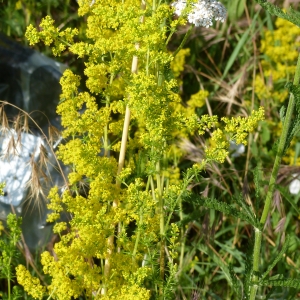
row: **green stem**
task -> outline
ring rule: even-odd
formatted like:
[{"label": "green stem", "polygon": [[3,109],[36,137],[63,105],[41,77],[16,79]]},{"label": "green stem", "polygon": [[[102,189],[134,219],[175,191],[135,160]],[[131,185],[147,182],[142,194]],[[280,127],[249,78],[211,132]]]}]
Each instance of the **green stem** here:
[{"label": "green stem", "polygon": [[[132,256],[133,256],[134,261],[135,259],[141,234],[141,228],[143,221],[143,212],[144,204],[145,204],[144,202],[140,209],[139,215],[139,219],[137,231],[137,236],[135,242],[135,244]],[[150,180],[150,175],[148,178],[146,189],[147,193],[148,192],[150,184],[151,178]]]},{"label": "green stem", "polygon": [[64,44],[69,47],[70,47],[73,45],[71,44],[59,37],[56,37],[58,41],[62,42]]},{"label": "green stem", "polygon": [[[160,237],[161,241],[160,250],[160,276],[162,281],[162,285],[163,285],[165,266],[165,261],[164,263],[165,253],[165,248],[164,250],[165,244],[165,238],[164,209],[163,188],[163,183],[161,182],[160,173],[160,162],[158,162],[156,166],[156,170],[157,174],[156,173],[158,195],[160,220]],[[162,293],[162,288],[161,291]]]},{"label": "green stem", "polygon": [[[191,182],[195,176],[193,175],[189,178],[188,178],[182,189],[180,193],[177,197],[177,198],[173,204],[174,205],[170,208],[171,212],[173,212],[179,201],[180,201],[183,194],[186,190],[188,186]],[[170,213],[165,224],[165,228],[166,232],[168,231],[168,227],[170,223],[172,217],[172,213],[171,213]]]},{"label": "green stem", "polygon": [[[11,284],[10,280],[11,281],[10,271],[9,269],[7,278],[8,288],[8,300],[12,299],[11,298]],[[11,266],[11,263],[12,257],[10,257],[8,266],[8,270]]]},{"label": "green stem", "polygon": [[177,49],[172,55],[173,55],[174,58],[183,47],[185,45],[186,41],[190,35],[193,28],[193,26],[190,26],[190,27],[186,33],[181,43]]},{"label": "green stem", "polygon": [[[250,289],[250,300],[255,300],[258,284],[259,279],[256,273],[260,271],[259,270],[260,255],[262,235],[262,231],[266,223],[267,218],[269,213],[275,186],[278,173],[286,142],[295,106],[295,102],[294,95],[290,94],[288,106],[285,118],[284,120],[282,133],[280,137],[279,143],[275,160],[269,183],[269,187],[265,202],[263,212],[260,221],[261,229],[255,228],[255,240],[253,258],[253,266],[252,285]],[[297,62],[296,70],[293,85],[299,85],[300,73],[300,54],[299,54]]]},{"label": "green stem", "polygon": [[[185,243],[185,236],[183,227],[181,227],[181,245],[180,254],[179,267],[179,271],[182,271],[184,255]],[[182,223],[183,217],[182,200],[180,197],[179,204],[179,212],[180,220]]]},{"label": "green stem", "polygon": [[[269,211],[276,182],[277,175],[279,170],[280,164],[282,158],[287,137],[289,128],[291,123],[292,116],[294,111],[295,103],[294,95],[290,94],[288,106],[286,114],[284,121],[282,133],[280,138],[276,156],[274,164],[269,183],[269,189],[267,194],[264,208],[260,222],[263,228],[264,224],[265,225]],[[297,64],[295,76],[293,84],[295,85],[299,85],[300,71],[300,55],[299,53]]]},{"label": "green stem", "polygon": [[250,293],[250,299],[254,300],[255,298],[258,287],[258,283],[257,285],[259,279],[257,275],[257,272],[259,272],[260,252],[262,236],[262,231],[259,229],[255,228],[255,241],[253,257],[253,272],[252,279],[253,285],[251,286]]},{"label": "green stem", "polygon": [[49,300],[51,299],[53,294],[56,292],[57,288],[56,286],[52,291],[48,298],[46,299]]},{"label": "green stem", "polygon": [[[104,157],[107,157],[109,153],[109,148],[110,146],[108,142],[108,125],[107,123],[104,127],[104,137],[103,141]],[[106,107],[109,107],[110,103],[110,95],[107,95],[106,98]],[[112,73],[110,77],[110,80],[109,85],[111,86],[113,82],[114,78],[114,74]]]},{"label": "green stem", "polygon": [[168,44],[171,38],[176,31],[176,29],[172,29],[165,43],[165,45],[169,45]]}]

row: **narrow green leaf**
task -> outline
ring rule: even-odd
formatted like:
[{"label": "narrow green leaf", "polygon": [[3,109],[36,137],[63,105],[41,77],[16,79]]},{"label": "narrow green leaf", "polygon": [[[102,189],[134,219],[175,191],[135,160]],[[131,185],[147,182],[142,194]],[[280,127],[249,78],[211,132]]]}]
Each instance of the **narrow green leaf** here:
[{"label": "narrow green leaf", "polygon": [[299,289],[300,287],[300,280],[296,279],[273,279],[275,280],[269,279],[271,280],[266,280],[259,282],[259,285],[262,286],[272,286],[289,287]]},{"label": "narrow green leaf", "polygon": [[296,161],[297,159],[300,155],[300,144],[298,141],[295,146],[295,152],[294,163],[296,166]]},{"label": "narrow green leaf", "polygon": [[254,17],[252,21],[251,26],[244,32],[242,36],[231,55],[229,59],[225,68],[223,75],[221,79],[224,79],[227,74],[232,66],[236,60],[241,50],[247,41],[249,41],[249,37],[250,33],[254,27],[255,22],[256,24],[256,19],[258,15],[258,12]]},{"label": "narrow green leaf", "polygon": [[300,27],[300,22],[299,13],[295,10],[292,8],[291,8],[286,12],[284,11],[279,7],[265,0],[256,0],[264,9],[272,15],[279,17],[292,23]]},{"label": "narrow green leaf", "polygon": [[289,245],[289,242],[290,238],[291,237],[287,236],[284,244],[281,250],[273,261],[273,262],[270,263],[267,269],[262,275],[260,279],[260,281],[262,281],[267,277],[270,272],[285,253],[286,252]]},{"label": "narrow green leaf", "polygon": [[300,217],[300,210],[297,205],[292,198],[290,194],[287,190],[287,189],[282,187],[278,185],[278,186],[275,187],[280,191],[281,194],[285,199],[286,200],[290,203],[293,208],[297,213]]},{"label": "narrow green leaf", "polygon": [[252,226],[257,227],[258,225],[256,219],[255,219],[251,216],[249,216],[244,212],[237,209],[231,205],[227,204],[228,203],[221,202],[215,199],[201,197],[202,202],[202,206],[216,210],[221,212],[227,215],[228,216],[233,216],[245,221],[251,224]]},{"label": "narrow green leaf", "polygon": [[241,50],[244,45],[249,39],[250,28],[244,32],[244,33],[238,43],[231,55],[230,58],[229,58],[226,66],[222,77],[221,79],[224,79],[229,71],[233,64],[236,60]]},{"label": "narrow green leaf", "polygon": [[198,244],[197,247],[199,250],[209,256],[216,264],[218,266],[221,268],[230,286],[234,285],[233,284],[229,269],[227,265],[223,262],[221,258],[216,255],[207,245],[202,244]]},{"label": "narrow green leaf", "polygon": [[239,19],[244,12],[245,8],[245,0],[230,0],[227,7],[228,11],[228,17],[231,22],[235,21],[235,20]]},{"label": "narrow green leaf", "polygon": [[243,283],[244,293],[243,291],[244,300],[249,300],[250,295],[251,277],[252,273],[253,257],[254,242],[253,238],[254,237],[250,238],[246,252],[245,259],[245,269]]},{"label": "narrow green leaf", "polygon": [[252,210],[251,206],[247,204],[242,194],[241,193],[239,197],[233,197],[233,201],[234,199],[238,205],[243,209],[243,213],[247,213],[246,214],[251,221],[251,224],[256,227],[259,227],[259,223],[255,215]]},{"label": "narrow green leaf", "polygon": [[231,265],[230,263],[228,270],[229,268],[229,273],[231,277],[231,281],[233,282],[233,287],[234,291],[239,299],[241,298],[242,290],[242,284],[240,280],[238,278],[233,269],[232,263]]}]

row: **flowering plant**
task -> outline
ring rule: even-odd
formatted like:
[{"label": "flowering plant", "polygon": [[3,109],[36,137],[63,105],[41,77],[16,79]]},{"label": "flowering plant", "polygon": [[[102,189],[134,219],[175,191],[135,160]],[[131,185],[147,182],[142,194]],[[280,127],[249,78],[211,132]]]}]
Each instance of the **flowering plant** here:
[{"label": "flowering plant", "polygon": [[[105,0],[91,1],[79,0],[79,15],[87,17],[86,41],[76,41],[78,30],[68,28],[62,31],[55,27],[53,19],[46,17],[41,22],[39,31],[32,26],[28,27],[26,35],[32,45],[40,41],[52,47],[54,55],[58,55],[67,49],[85,61],[86,91],[79,91],[81,78],[70,70],[65,71],[61,79],[62,93],[57,112],[62,116],[63,136],[68,141],[58,149],[58,157],[71,168],[68,187],[64,189],[54,187],[49,194],[51,214],[47,217],[49,222],[55,222],[54,230],[60,237],[60,241],[54,245],[53,253],[46,251],[41,256],[43,271],[52,279],[48,286],[42,286],[21,264],[17,269],[17,280],[33,298],[41,299],[46,295],[54,299],[69,299],[83,296],[87,299],[148,299],[152,298],[173,299],[177,283],[183,270],[183,258],[185,246],[184,229],[179,221],[183,221],[182,201],[192,195],[188,187],[200,178],[200,174],[211,161],[222,163],[228,155],[229,140],[247,145],[247,135],[256,129],[258,122],[264,118],[264,109],[260,108],[249,117],[223,118],[219,121],[218,116],[196,115],[197,101],[207,97],[207,93],[201,93],[189,102],[190,106],[186,108],[181,105],[173,63],[184,47],[185,37],[175,52],[171,53],[166,46],[179,25],[184,25],[188,21],[196,26],[211,26],[213,19],[225,21],[225,8],[217,1],[178,1],[171,5],[166,2],[154,1],[151,6],[145,1],[129,0],[125,1]],[[180,137],[197,134],[204,135],[211,132],[211,143],[205,146],[205,157],[197,164],[180,172],[178,165],[178,159],[184,155],[178,145]],[[68,223],[58,220],[63,209],[72,217]],[[174,13],[181,16],[173,18]]]}]

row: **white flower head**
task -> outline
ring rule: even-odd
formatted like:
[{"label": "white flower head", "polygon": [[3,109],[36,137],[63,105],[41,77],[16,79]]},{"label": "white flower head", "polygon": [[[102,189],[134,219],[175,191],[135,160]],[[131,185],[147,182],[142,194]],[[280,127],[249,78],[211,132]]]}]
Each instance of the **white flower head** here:
[{"label": "white flower head", "polygon": [[[222,22],[224,22],[226,18],[226,9],[221,3],[216,0],[198,0],[198,2],[192,3],[192,8],[187,17],[188,22],[197,26],[202,26],[207,28],[212,26],[212,20],[219,20]],[[175,14],[179,16],[181,15],[183,10],[186,8],[187,2],[186,0],[178,0],[171,5],[175,8]]]},{"label": "white flower head", "polygon": [[187,3],[187,1],[183,0],[179,0],[175,2],[170,5],[175,7],[175,14],[178,16],[180,16],[182,12],[185,8]]}]

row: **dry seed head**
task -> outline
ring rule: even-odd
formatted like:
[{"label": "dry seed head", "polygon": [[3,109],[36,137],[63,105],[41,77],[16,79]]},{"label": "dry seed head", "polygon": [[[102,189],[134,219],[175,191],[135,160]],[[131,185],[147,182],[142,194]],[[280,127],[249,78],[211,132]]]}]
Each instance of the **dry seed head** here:
[{"label": "dry seed head", "polygon": [[21,116],[19,113],[13,123],[15,132],[16,132],[17,136],[16,142],[16,146],[20,145],[20,149],[21,147],[21,139],[22,139],[21,135],[22,131],[21,124]]},{"label": "dry seed head", "polygon": [[286,216],[285,216],[281,218],[276,226],[276,227],[274,231],[276,233],[282,233],[284,231],[286,222]]},{"label": "dry seed head", "polygon": [[48,152],[47,150],[41,142],[40,147],[39,151],[40,149],[39,161],[39,168],[41,171],[44,166],[47,167],[47,164],[49,160],[48,159]]},{"label": "dry seed head", "polygon": [[8,160],[12,159],[11,158],[11,156],[16,156],[18,155],[17,146],[15,140],[15,138],[13,134],[11,134],[11,136],[7,145],[3,159]]},{"label": "dry seed head", "polygon": [[13,123],[14,127],[14,128],[16,132],[21,131],[21,116],[22,115],[18,114]]},{"label": "dry seed head", "polygon": [[29,131],[29,130],[28,115],[26,114],[23,115],[24,121],[22,129],[24,133],[25,132],[28,133]]},{"label": "dry seed head", "polygon": [[48,178],[45,173],[41,170],[40,169],[34,159],[34,158],[33,154],[31,159],[29,163],[31,168],[31,173],[30,180],[27,182],[26,186],[29,190],[28,196],[26,200],[31,201],[29,202],[34,201],[34,206],[37,205],[40,209],[40,200],[45,201],[43,200],[47,198],[45,194],[44,189],[41,178],[48,180]]},{"label": "dry seed head", "polygon": [[55,142],[61,138],[61,133],[55,126],[51,125],[48,128],[49,140],[50,146],[56,148],[53,145]]},{"label": "dry seed head", "polygon": [[[29,163],[31,170],[30,178],[25,187],[28,188],[28,194],[26,200],[30,202],[33,201],[33,207],[37,206],[40,211],[41,207],[42,201],[46,201],[48,188],[49,183],[51,179],[47,174],[49,174],[48,165],[49,161],[48,156],[48,152],[45,146],[41,143],[38,149],[35,149],[34,153],[31,156]],[[37,158],[37,153],[39,154]]]},{"label": "dry seed head", "polygon": [[[5,174],[10,174],[12,183],[8,190],[10,197],[7,197],[6,201],[12,201],[11,203],[18,203],[27,195],[26,201],[34,201],[34,206],[37,205],[40,211],[42,201],[46,201],[46,196],[51,178],[49,167],[56,169],[51,160],[52,156],[40,137],[30,134],[29,123],[30,118],[33,122],[40,129],[33,119],[24,111],[15,118],[12,123],[12,129],[9,125],[9,121],[4,109],[7,102],[0,105],[0,115],[2,127],[0,130],[0,138],[3,139],[2,148],[2,159],[6,159],[7,169],[10,165],[12,170],[6,170]],[[58,129],[53,126],[49,128],[50,137],[53,140],[60,138],[60,133]],[[50,147],[50,142],[44,134],[44,136]],[[17,191],[13,186],[18,186]],[[12,175],[18,171],[18,175]],[[24,174],[20,171],[24,169]]]},{"label": "dry seed head", "polygon": [[1,133],[2,131],[4,132],[8,131],[10,129],[9,126],[8,120],[6,114],[4,110],[4,105],[3,103],[0,107],[0,111],[1,123]]}]

